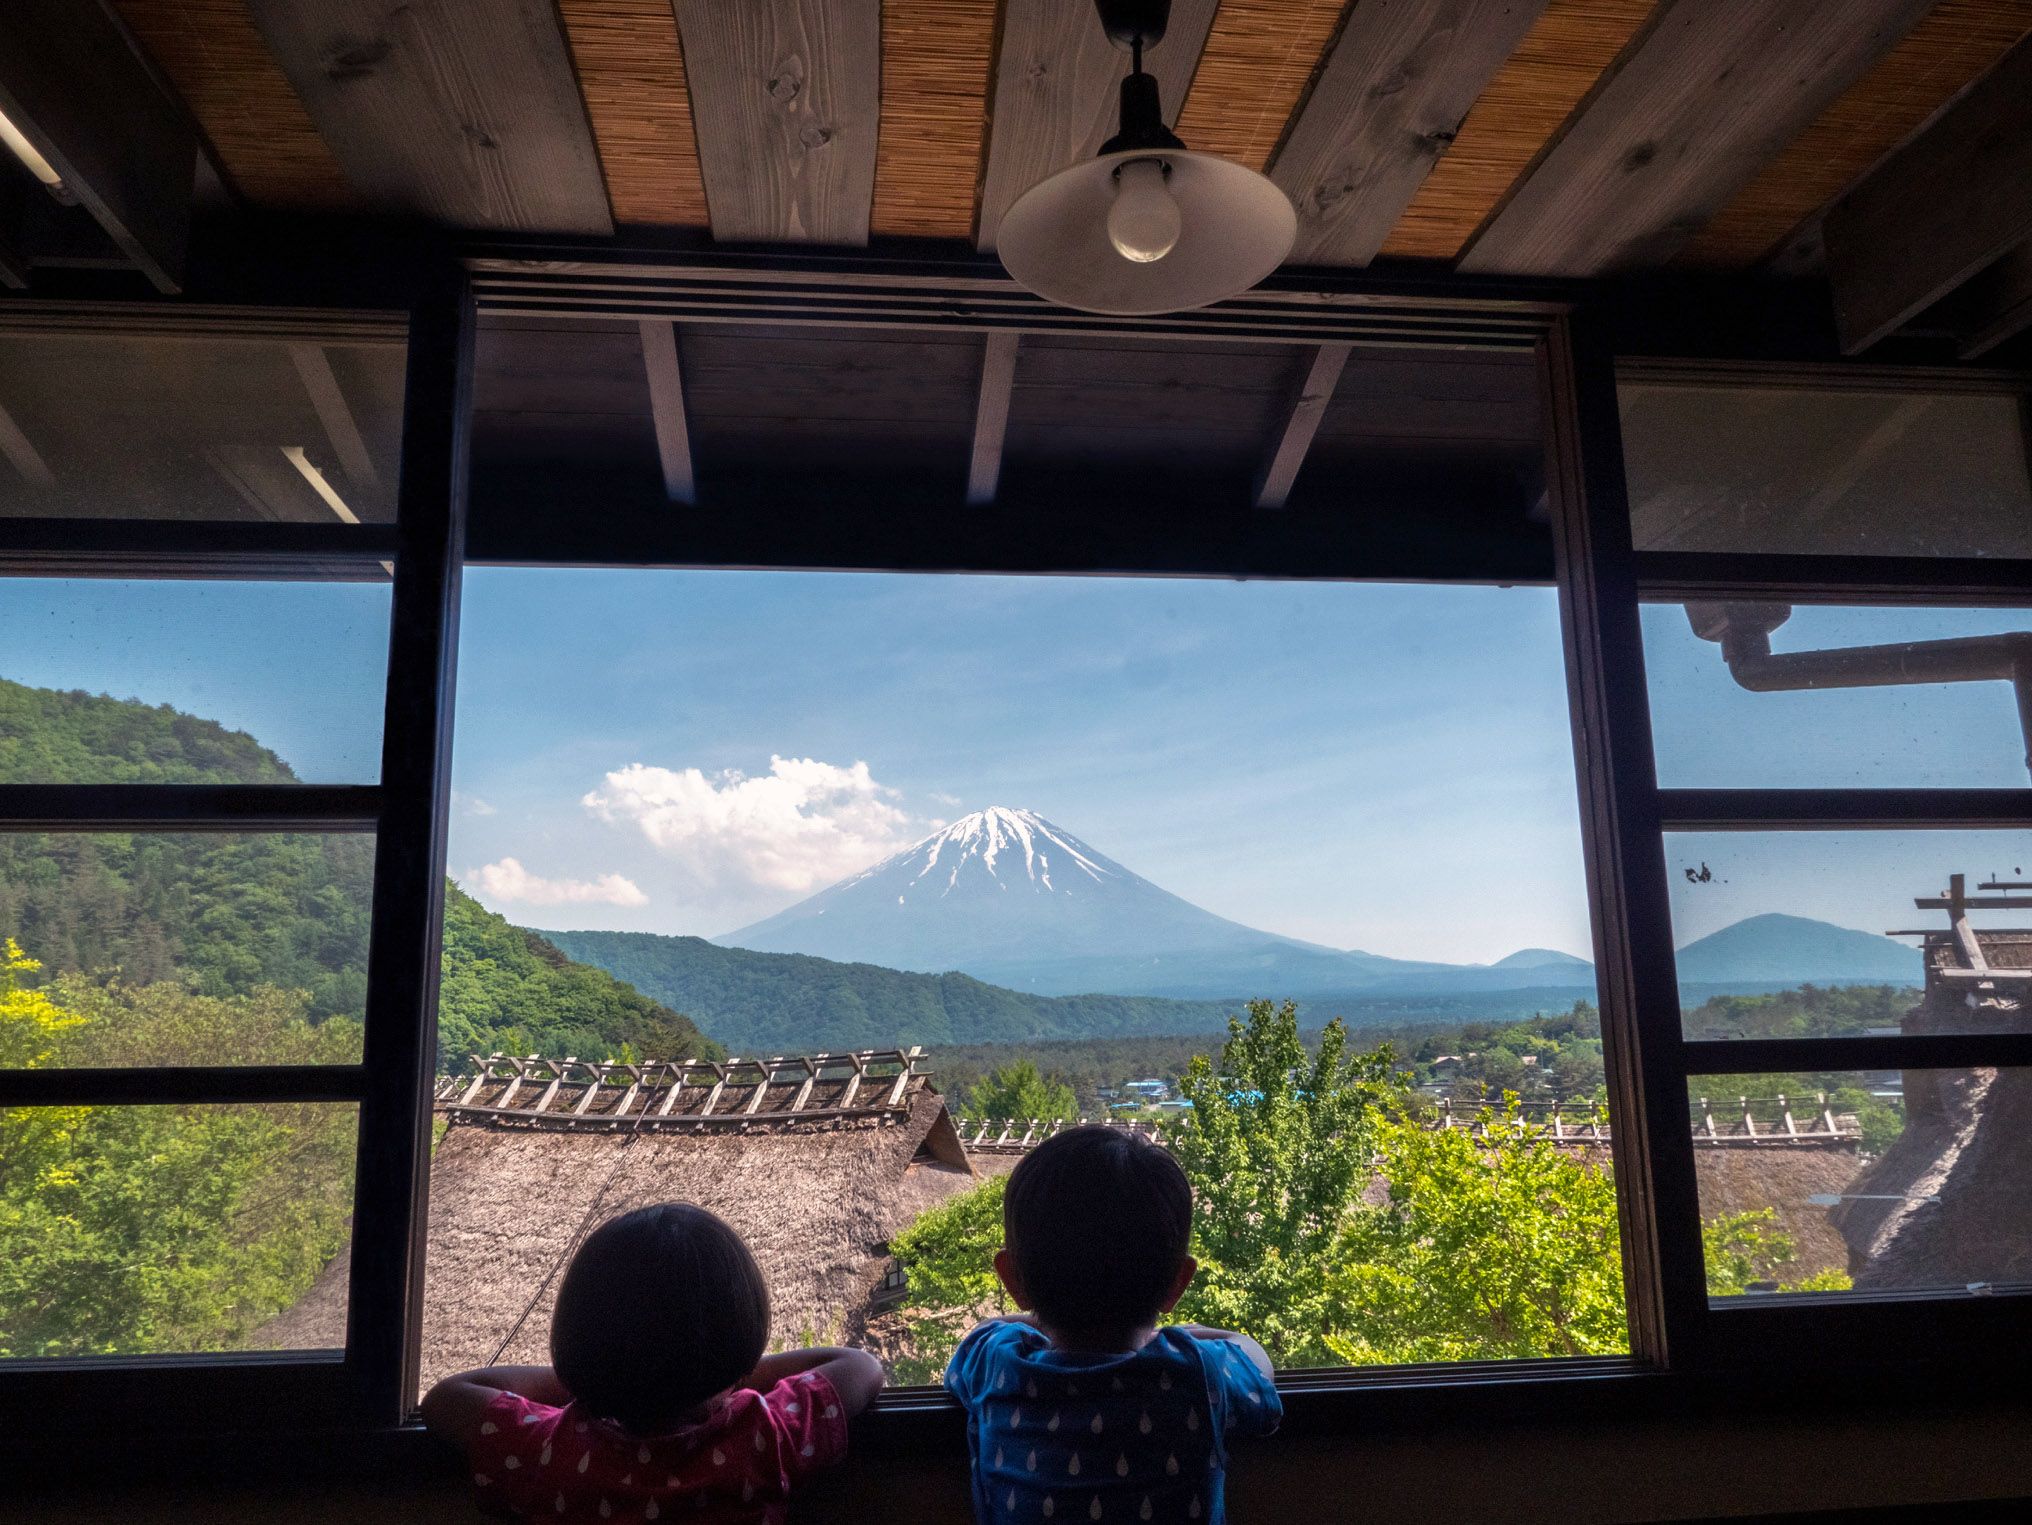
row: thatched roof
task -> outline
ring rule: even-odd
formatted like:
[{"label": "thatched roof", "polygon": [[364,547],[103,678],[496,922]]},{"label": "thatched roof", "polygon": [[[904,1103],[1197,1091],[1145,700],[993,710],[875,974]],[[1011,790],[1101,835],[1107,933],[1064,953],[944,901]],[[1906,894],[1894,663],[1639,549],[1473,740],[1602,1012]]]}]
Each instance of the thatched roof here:
[{"label": "thatched roof", "polygon": [[[550,1311],[558,1277],[584,1235],[612,1216],[652,1202],[683,1199],[717,1212],[743,1234],[767,1276],[774,1306],[773,1342],[835,1341],[858,1320],[887,1266],[886,1241],[925,1209],[976,1183],[940,1095],[915,1073],[898,1104],[853,1115],[796,1116],[760,1108],[726,1127],[539,1126],[455,1109],[432,1162],[421,1374],[426,1385],[449,1372],[496,1362],[545,1362]],[[265,1342],[280,1347],[341,1345],[348,1257],[342,1252],[299,1303],[265,1328]]]}]

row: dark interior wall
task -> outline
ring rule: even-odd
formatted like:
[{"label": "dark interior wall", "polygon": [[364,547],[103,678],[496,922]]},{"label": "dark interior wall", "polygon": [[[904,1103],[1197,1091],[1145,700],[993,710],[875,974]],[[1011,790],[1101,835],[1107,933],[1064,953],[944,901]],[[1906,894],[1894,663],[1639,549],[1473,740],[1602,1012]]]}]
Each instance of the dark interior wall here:
[{"label": "dark interior wall", "polygon": [[[1888,1408],[1872,1415],[1775,1420],[1742,1413],[1696,1419],[1625,1421],[1581,1427],[1549,1411],[1542,1422],[1471,1433],[1380,1435],[1365,1439],[1289,1438],[1259,1443],[1238,1452],[1231,1487],[1231,1515],[1238,1521],[1388,1521],[1395,1525],[1430,1522],[1557,1520],[1569,1525],[1773,1514],[2021,1497],[2032,1492],[2032,1411],[2017,1407],[1947,1414]],[[237,1525],[287,1520],[294,1525],[435,1525],[478,1520],[459,1468],[449,1458],[425,1457],[415,1467],[369,1468],[349,1483],[177,1484],[0,1494],[0,1520],[75,1525],[110,1521]],[[928,1525],[968,1519],[965,1466],[950,1450],[932,1456],[885,1438],[879,1425],[859,1436],[859,1453],[792,1510],[801,1525],[878,1521]]]}]

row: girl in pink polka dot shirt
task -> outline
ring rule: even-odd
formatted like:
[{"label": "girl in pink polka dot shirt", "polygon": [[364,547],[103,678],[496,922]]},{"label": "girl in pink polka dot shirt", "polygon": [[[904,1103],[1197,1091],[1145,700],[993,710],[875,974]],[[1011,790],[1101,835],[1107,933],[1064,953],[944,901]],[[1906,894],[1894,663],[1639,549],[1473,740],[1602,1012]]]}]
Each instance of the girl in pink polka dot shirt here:
[{"label": "girl in pink polka dot shirt", "polygon": [[791,1489],[846,1454],[847,1420],[867,1407],[885,1380],[879,1361],[857,1350],[820,1347],[764,1356],[770,1321],[767,1287],[747,1246],[722,1220],[697,1206],[664,1203],[622,1215],[588,1235],[564,1277],[551,1321],[552,1367],[490,1367],[445,1378],[424,1399],[423,1416],[431,1430],[462,1447],[482,1504],[526,1519],[626,1525],[676,1517],[718,1525],[782,1521]]}]

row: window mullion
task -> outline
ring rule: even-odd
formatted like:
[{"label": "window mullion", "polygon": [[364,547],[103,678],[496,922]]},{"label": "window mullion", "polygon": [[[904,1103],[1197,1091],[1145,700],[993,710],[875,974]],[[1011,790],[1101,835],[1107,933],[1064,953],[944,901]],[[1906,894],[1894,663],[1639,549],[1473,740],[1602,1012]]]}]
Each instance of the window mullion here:
[{"label": "window mullion", "polygon": [[59,1068],[0,1071],[0,1107],[128,1105],[182,1105],[358,1101],[365,1094],[367,1071],[360,1065],[252,1065],[161,1068]]},{"label": "window mullion", "polygon": [[381,790],[375,786],[108,784],[0,784],[0,832],[355,832],[375,830],[380,818]]},{"label": "window mullion", "polygon": [[1857,828],[1893,829],[1912,828],[2021,829],[2032,825],[2032,789],[2011,788],[1789,789],[1767,788],[1658,790],[1659,815],[1663,831],[1776,831]]}]

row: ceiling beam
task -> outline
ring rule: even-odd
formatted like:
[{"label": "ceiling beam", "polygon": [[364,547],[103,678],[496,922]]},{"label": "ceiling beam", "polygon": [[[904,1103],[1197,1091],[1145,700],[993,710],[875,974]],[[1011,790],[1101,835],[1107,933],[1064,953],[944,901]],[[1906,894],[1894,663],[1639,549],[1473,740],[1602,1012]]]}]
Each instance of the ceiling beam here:
[{"label": "ceiling beam", "polygon": [[425,217],[458,229],[606,235],[614,231],[601,168],[554,0],[438,0],[428,5],[390,5],[381,0],[246,0],[260,33],[351,183],[371,209]]},{"label": "ceiling beam", "polygon": [[181,290],[198,158],[197,135],[180,103],[169,96],[134,50],[123,29],[100,4],[69,0],[8,0],[5,47],[0,47],[0,109],[61,179],[65,193],[86,207],[128,260],[161,291]]},{"label": "ceiling beam", "polygon": [[0,457],[4,457],[23,481],[35,487],[49,487],[55,485],[55,477],[42,456],[5,406],[0,406]]},{"label": "ceiling beam", "polygon": [[1933,0],[1665,0],[1549,148],[1472,241],[1459,263],[1462,271],[1578,276],[1663,264],[1787,143],[1894,45],[1929,8]]},{"label": "ceiling beam", "polygon": [[2032,241],[2017,247],[1956,291],[1946,314],[1962,360],[1975,359],[2032,327]]},{"label": "ceiling beam", "polygon": [[881,8],[877,0],[675,0],[711,230],[722,241],[810,242],[857,246],[866,245],[873,202],[881,90]]},{"label": "ceiling beam", "polygon": [[696,503],[696,485],[675,323],[659,319],[641,319],[638,326],[650,397],[651,411],[666,496],[671,503],[690,505]]},{"label": "ceiling beam", "polygon": [[1848,354],[1867,348],[2032,236],[2032,36],[2026,38],[1830,209],[1822,226],[1840,343]]},{"label": "ceiling beam", "polygon": [[1402,5],[1358,4],[1353,8],[1271,169],[1271,177],[1290,197],[1300,216],[1292,260],[1297,263],[1366,266],[1379,250],[1482,92],[1542,13],[1548,0],[1414,0]]},{"label": "ceiling beam", "polygon": [[966,501],[971,507],[993,503],[998,487],[1020,335],[1012,331],[994,331],[985,336]]},{"label": "ceiling beam", "polygon": [[[990,107],[990,136],[980,198],[975,242],[982,251],[994,250],[1001,218],[1019,196],[1046,177],[1093,154],[1118,129],[1119,83],[1129,68],[1129,54],[1107,39],[1093,6],[1082,0],[1008,0],[1003,13],[1001,39]],[[1217,0],[1174,0],[1164,40],[1144,53],[1144,68],[1157,79],[1166,122],[1175,124],[1217,8]]]},{"label": "ceiling beam", "polygon": [[289,346],[291,358],[342,470],[352,484],[365,488],[378,487],[378,475],[356,420],[322,345],[297,341]]},{"label": "ceiling beam", "polygon": [[1259,509],[1284,508],[1352,350],[1351,344],[1337,343],[1317,347],[1290,399],[1284,423],[1258,475],[1253,503]]}]

